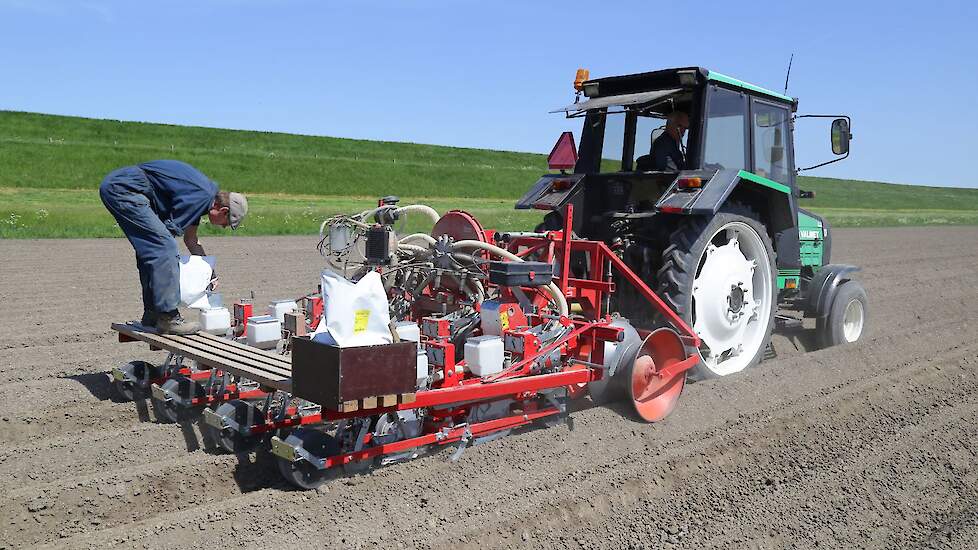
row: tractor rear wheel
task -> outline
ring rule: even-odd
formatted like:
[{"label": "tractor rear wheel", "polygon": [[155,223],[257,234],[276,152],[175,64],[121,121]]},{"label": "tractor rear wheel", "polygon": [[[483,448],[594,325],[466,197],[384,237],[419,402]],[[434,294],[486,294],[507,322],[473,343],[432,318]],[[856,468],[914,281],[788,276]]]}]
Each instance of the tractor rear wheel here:
[{"label": "tractor rear wheel", "polygon": [[693,329],[701,339],[701,361],[690,372],[695,379],[717,378],[738,372],[759,362],[770,340],[776,309],[776,277],[775,256],[770,238],[759,218],[751,209],[736,203],[729,203],[711,218],[693,217],[683,220],[671,237],[670,245],[663,252],[663,265],[658,274],[660,295]]}]

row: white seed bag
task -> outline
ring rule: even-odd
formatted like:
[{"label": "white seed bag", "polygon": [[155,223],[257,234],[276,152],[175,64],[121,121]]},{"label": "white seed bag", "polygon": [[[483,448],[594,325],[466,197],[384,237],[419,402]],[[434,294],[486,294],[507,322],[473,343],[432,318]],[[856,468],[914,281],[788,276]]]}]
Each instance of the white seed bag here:
[{"label": "white seed bag", "polygon": [[[216,259],[214,256],[189,256],[181,255],[179,259],[180,281],[180,301],[183,306],[195,308],[220,307],[220,303],[215,304],[207,290],[211,280]],[[215,299],[220,302],[219,293]]]},{"label": "white seed bag", "polygon": [[323,270],[322,275],[322,296],[324,303],[323,317],[313,335],[316,341],[345,347],[386,344],[393,342],[389,326],[390,322],[389,302],[379,273],[372,271],[355,283],[329,270]]}]

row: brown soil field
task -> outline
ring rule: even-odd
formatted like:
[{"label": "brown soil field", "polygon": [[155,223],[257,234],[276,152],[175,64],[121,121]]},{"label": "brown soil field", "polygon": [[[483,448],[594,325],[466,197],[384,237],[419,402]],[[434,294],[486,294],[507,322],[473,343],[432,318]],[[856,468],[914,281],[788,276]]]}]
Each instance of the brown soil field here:
[{"label": "brown soil field", "polygon": [[[132,249],[125,240],[0,241],[0,548],[373,547],[690,548],[978,548],[978,308],[978,227],[836,230],[832,261],[857,264],[870,301],[869,331],[857,345],[806,352],[807,334],[775,336],[776,357],[735,376],[687,385],[674,414],[656,425],[634,422],[622,406],[577,408],[573,427],[533,428],[467,450],[459,462],[449,462],[448,451],[331,482],[312,492],[296,491],[283,481],[267,453],[234,455],[217,452],[195,424],[158,424],[145,404],[114,399],[107,371],[131,359],[163,360],[143,344],[119,344],[109,324],[137,317],[141,309]],[[214,238],[204,244],[218,257],[225,301],[256,291],[258,304],[314,290],[321,264],[313,238]]]}]

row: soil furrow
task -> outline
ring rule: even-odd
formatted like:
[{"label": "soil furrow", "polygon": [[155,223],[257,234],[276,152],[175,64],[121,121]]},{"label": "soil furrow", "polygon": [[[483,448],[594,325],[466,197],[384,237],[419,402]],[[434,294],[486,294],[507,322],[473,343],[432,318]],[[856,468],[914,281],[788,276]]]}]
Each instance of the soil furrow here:
[{"label": "soil furrow", "polygon": [[[626,407],[592,408],[585,401],[573,415],[575,428],[528,429],[501,440],[468,449],[457,464],[447,460],[450,449],[362,476],[336,479],[315,492],[294,492],[282,482],[266,454],[231,456],[211,453],[197,426],[155,425],[152,410],[113,401],[105,371],[131,359],[163,360],[140,345],[118,345],[108,323],[137,317],[140,307],[132,251],[123,240],[1,241],[0,297],[6,309],[0,323],[0,476],[6,480],[0,510],[0,547],[184,547],[188,546],[391,547],[542,547],[973,548],[978,540],[978,442],[978,381],[978,296],[972,283],[978,252],[974,227],[942,228],[835,230],[832,262],[857,264],[870,297],[870,328],[862,344],[810,353],[811,334],[803,331],[775,337],[779,357],[739,376],[688,385],[675,413],[655,426],[633,422]],[[218,255],[225,302],[257,291],[257,304],[314,290],[321,264],[313,238],[210,238],[207,249]],[[50,268],[51,256],[71,270]]]}]

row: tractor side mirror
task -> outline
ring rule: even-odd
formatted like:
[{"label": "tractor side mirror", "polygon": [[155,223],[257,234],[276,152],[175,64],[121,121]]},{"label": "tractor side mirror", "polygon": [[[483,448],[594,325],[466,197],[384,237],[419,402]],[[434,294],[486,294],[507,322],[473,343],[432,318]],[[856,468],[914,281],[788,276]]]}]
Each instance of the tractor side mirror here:
[{"label": "tractor side mirror", "polygon": [[833,119],[831,126],[831,132],[832,152],[838,157],[831,160],[803,168],[798,168],[797,172],[809,170],[837,162],[847,158],[849,153],[852,136],[850,126],[850,117],[843,115],[831,115],[811,114],[809,115],[797,115],[795,119],[811,118],[826,119]]},{"label": "tractor side mirror", "polygon": [[831,136],[832,150],[835,155],[843,155],[848,154],[851,136],[848,121],[843,118],[839,118],[832,121],[831,132]]}]

